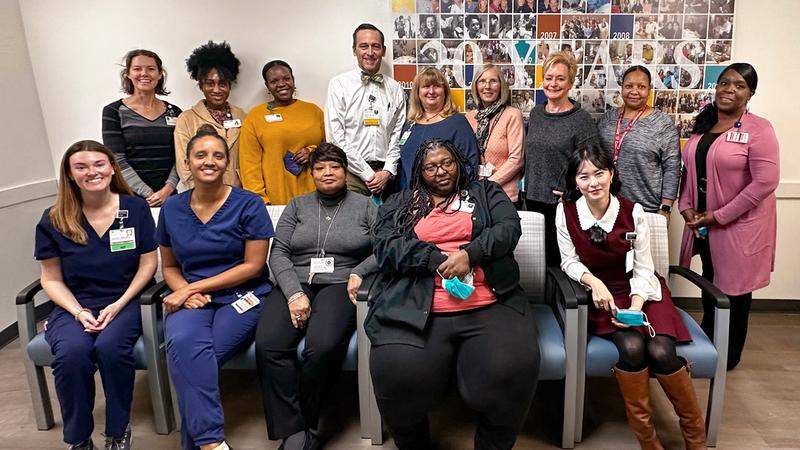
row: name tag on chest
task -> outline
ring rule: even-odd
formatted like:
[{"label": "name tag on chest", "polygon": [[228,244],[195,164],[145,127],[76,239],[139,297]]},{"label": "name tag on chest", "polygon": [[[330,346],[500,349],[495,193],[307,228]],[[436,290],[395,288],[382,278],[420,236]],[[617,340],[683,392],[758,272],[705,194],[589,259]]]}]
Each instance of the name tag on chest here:
[{"label": "name tag on chest", "polygon": [[374,108],[368,108],[364,110],[363,121],[363,126],[380,126],[381,122],[378,109],[373,107]]},{"label": "name tag on chest", "polygon": [[241,119],[228,119],[223,121],[223,127],[226,129],[236,128],[240,128],[241,126]]},{"label": "name tag on chest", "polygon": [[335,264],[334,263],[334,257],[325,257],[323,258],[311,258],[310,271],[312,273],[333,273]]},{"label": "name tag on chest", "polygon": [[251,291],[232,303],[233,308],[238,312],[236,313],[242,314],[252,308],[258,305],[260,301],[256,295]]},{"label": "name tag on chest", "polygon": [[109,234],[110,252],[116,252],[135,249],[136,245],[135,229],[131,227],[127,228],[115,229],[109,230]]},{"label": "name tag on chest", "polygon": [[177,122],[177,117],[171,116],[167,116],[166,119],[166,123],[167,125],[172,127],[176,126]]},{"label": "name tag on chest", "polygon": [[748,143],[749,139],[749,133],[745,132],[732,131],[728,131],[726,135],[726,141],[731,142],[744,144]]},{"label": "name tag on chest", "polygon": [[282,115],[280,114],[268,114],[264,116],[266,122],[269,123],[274,123],[283,121]]}]

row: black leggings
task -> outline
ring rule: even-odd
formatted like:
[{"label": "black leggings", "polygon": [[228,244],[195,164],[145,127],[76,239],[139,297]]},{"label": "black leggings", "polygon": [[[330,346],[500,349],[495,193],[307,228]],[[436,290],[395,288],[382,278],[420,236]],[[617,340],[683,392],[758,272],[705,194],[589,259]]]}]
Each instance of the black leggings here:
[{"label": "black leggings", "polygon": [[[728,295],[730,303],[730,315],[728,361],[727,366],[728,370],[735,368],[740,362],[747,335],[749,316],[752,300],[752,292],[739,295]],[[695,239],[694,244],[700,254],[702,265],[702,277],[714,283],[714,270],[711,258],[710,250],[707,239]],[[708,337],[713,341],[715,304],[711,297],[703,294],[702,299],[704,313],[701,322],[701,327]]]},{"label": "black leggings", "polygon": [[652,371],[658,374],[667,375],[674,373],[684,365],[683,361],[677,356],[675,339],[670,336],[658,335],[654,338],[647,338],[638,331],[629,329],[620,329],[610,336],[619,353],[619,360],[616,365],[619,369],[629,372],[638,372],[647,367]]},{"label": "black leggings", "polygon": [[479,414],[479,422],[474,441],[475,449],[511,449],[521,428],[534,395],[540,360],[535,323],[530,312],[524,315],[506,306],[497,304],[472,311],[433,315],[426,330],[424,348],[406,344],[388,344],[371,347],[370,368],[379,409],[400,450],[431,448],[427,416],[443,399],[454,373],[459,392],[467,405]]},{"label": "black leggings", "polygon": [[[299,431],[317,427],[320,398],[325,388],[329,386],[338,374],[350,339],[356,327],[355,308],[347,296],[346,283],[330,285],[300,285],[311,303],[311,313],[306,329],[295,329],[292,324],[286,298],[279,288],[272,289],[263,306],[255,337],[257,365],[261,386],[269,439],[283,439]],[[301,363],[297,357],[297,347],[304,335],[306,340]]]}]

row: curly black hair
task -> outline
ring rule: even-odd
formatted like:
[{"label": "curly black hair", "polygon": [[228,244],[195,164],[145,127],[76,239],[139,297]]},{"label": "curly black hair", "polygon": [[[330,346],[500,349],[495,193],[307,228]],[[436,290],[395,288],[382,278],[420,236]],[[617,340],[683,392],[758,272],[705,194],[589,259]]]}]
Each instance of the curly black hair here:
[{"label": "curly black hair", "polygon": [[216,69],[221,79],[231,83],[235,82],[239,72],[240,62],[233,53],[230,46],[227,42],[215,43],[212,40],[207,43],[193,50],[190,56],[186,60],[186,66],[191,78],[196,81],[200,81],[205,78],[212,69]]}]

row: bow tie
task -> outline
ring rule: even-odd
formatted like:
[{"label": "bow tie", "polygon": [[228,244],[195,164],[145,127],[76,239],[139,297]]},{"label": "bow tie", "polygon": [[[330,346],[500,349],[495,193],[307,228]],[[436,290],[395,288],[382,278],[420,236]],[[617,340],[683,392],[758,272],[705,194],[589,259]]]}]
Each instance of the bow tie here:
[{"label": "bow tie", "polygon": [[377,84],[382,84],[384,80],[384,78],[383,74],[378,73],[371,75],[367,74],[366,72],[362,72],[361,75],[361,81],[365,83],[372,82],[379,83]]}]

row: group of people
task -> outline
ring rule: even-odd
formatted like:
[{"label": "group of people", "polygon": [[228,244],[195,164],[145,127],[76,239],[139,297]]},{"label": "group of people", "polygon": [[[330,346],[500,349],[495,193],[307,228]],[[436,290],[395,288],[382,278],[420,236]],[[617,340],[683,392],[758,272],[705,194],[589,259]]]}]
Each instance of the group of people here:
[{"label": "group of people", "polygon": [[[630,67],[622,76],[623,107],[608,111],[598,124],[569,95],[578,69],[571,55],[557,51],[543,62],[543,89],[547,102],[532,108],[526,131],[521,111],[512,106],[508,81],[499,68],[489,63],[476,71],[471,89],[478,109],[459,115],[445,75],[433,67],[418,72],[407,105],[399,83],[379,71],[386,50],[382,31],[363,23],[353,31],[352,51],[359,67],[330,79],[325,110],[295,97],[295,75],[287,62],[273,59],[261,69],[270,100],[247,113],[227,101],[240,67],[228,44],[210,42],[192,51],[186,67],[205,97],[186,112],[156,97],[167,94],[163,64],[155,52],[130,51],[121,75],[127,97],[103,108],[103,144],[83,140],[68,148],[61,162],[58,198],[37,224],[35,258],[41,261],[43,288],[56,305],[44,333],[55,355],[53,369],[64,422],[64,439],[74,450],[93,449],[94,370],[99,367],[106,394],[106,449],[130,449],[130,409],[134,380],[133,346],[142,331],[136,299],[152,282],[160,252],[163,277],[171,292],[164,299],[168,367],[181,412],[183,449],[227,450],[219,385],[219,368],[238,351],[254,341],[269,438],[285,449],[319,449],[318,420],[327,382],[337,372],[356,324],[354,298],[365,277],[376,276],[365,328],[372,343],[370,368],[379,410],[399,449],[428,448],[433,444],[426,416],[441,402],[453,375],[464,401],[479,414],[475,448],[512,448],[534,395],[539,362],[536,332],[513,253],[522,231],[517,210],[537,211],[545,216],[545,259],[591,290],[590,332],[613,340],[621,354],[616,370],[632,429],[644,448],[660,448],[649,417],[647,379],[652,369],[677,409],[688,448],[702,448],[706,439],[686,362],[677,358],[676,345],[691,340],[673,306],[663,278],[653,270],[645,211],[669,216],[680,191],[679,209],[686,222],[681,260],[686,266],[694,253],[702,255],[703,275],[732,297],[730,367],[737,365],[744,343],[752,291],[768,284],[775,250],[775,190],[778,174],[778,145],[770,124],[745,108],[758,83],[753,67],[734,63],[721,73],[714,102],[702,111],[683,154],[671,118],[647,105],[653,80],[643,66]],[[617,321],[617,307],[647,312],[655,333]],[[711,336],[714,311],[706,298],[703,328]],[[275,226],[264,204],[286,205]],[[148,207],[160,207],[157,227]],[[296,346],[305,337],[301,359]],[[681,157],[686,168],[681,185]]]}]

